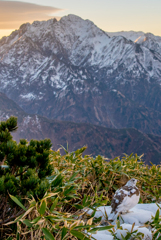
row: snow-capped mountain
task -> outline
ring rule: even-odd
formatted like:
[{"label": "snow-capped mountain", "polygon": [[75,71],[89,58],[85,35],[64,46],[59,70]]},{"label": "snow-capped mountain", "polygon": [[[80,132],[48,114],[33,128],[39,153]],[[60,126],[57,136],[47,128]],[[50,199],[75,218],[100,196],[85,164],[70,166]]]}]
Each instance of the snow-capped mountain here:
[{"label": "snow-capped mountain", "polygon": [[141,31],[137,32],[133,31],[121,31],[119,32],[107,32],[107,34],[111,37],[115,37],[113,36],[117,37],[120,36],[125,37],[125,38],[134,42],[141,43],[145,40],[146,40],[146,38],[145,33]]},{"label": "snow-capped mountain", "polygon": [[139,31],[140,32],[130,31],[123,31],[119,32],[107,32],[107,34],[111,37],[116,37],[120,36],[124,37],[129,40],[133,41],[135,43],[141,44],[146,47],[150,49],[151,50],[155,50],[157,52],[158,49],[160,53],[159,47],[160,49],[161,47],[161,38],[160,36],[156,36],[150,33],[146,33]]},{"label": "snow-capped mountain", "polygon": [[161,115],[160,111],[161,95],[161,38],[150,34],[143,34],[144,41],[134,41],[132,37],[120,36],[111,36],[97,27],[91,21],[82,19],[74,15],[69,15],[58,21],[54,19],[46,21],[23,24],[19,29],[7,37],[3,37],[0,41],[0,91],[5,93],[25,110],[29,113],[34,113],[56,119],[80,122],[87,122],[113,128],[130,127],[134,127],[143,131],[157,134],[161,134]]}]

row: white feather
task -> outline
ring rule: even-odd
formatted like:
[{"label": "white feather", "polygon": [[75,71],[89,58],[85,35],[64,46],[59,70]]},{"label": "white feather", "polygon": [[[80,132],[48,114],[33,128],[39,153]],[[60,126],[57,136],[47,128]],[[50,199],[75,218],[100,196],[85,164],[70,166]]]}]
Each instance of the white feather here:
[{"label": "white feather", "polygon": [[116,210],[119,212],[125,212],[132,208],[138,203],[140,196],[139,194],[138,196],[135,194],[130,197],[128,195],[126,196],[125,197],[120,205],[119,204]]}]

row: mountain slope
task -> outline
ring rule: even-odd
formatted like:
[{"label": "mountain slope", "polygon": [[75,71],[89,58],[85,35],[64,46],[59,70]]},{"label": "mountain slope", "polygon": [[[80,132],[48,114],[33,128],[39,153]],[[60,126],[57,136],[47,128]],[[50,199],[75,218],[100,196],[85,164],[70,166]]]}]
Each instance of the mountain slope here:
[{"label": "mountain slope", "polygon": [[70,15],[62,18],[59,22],[54,19],[47,21],[29,23],[22,25],[19,30],[12,33],[9,37],[5,37],[0,40],[0,90],[16,101],[23,110],[31,114],[38,114],[53,119],[64,120],[68,121],[90,123],[112,128],[133,127],[146,133],[156,134],[161,135],[161,111],[160,107],[161,99],[161,38],[155,36],[151,34],[146,34],[146,40],[140,43],[136,43],[122,36],[115,36],[111,37],[96,26],[90,20],[84,20],[74,15]]},{"label": "mountain slope", "polygon": [[112,158],[119,156],[123,156],[123,153],[129,154],[136,153],[140,155],[144,153],[144,161],[148,163],[152,162],[157,164],[160,162],[161,154],[161,137],[157,137],[153,135],[148,135],[141,132],[135,129],[110,129],[94,125],[84,123],[80,123],[66,122],[48,119],[37,115],[30,115],[24,112],[15,102],[8,98],[4,95],[6,94],[0,93],[0,120],[6,120],[9,116],[14,115],[18,117],[18,130],[12,134],[14,139],[18,142],[22,137],[28,140],[35,139],[39,139],[50,138],[52,142],[53,146],[53,150],[56,150],[62,146],[66,147],[68,142],[69,147],[69,151],[73,151],[86,145],[88,146],[87,151],[86,149],[85,154],[90,154],[93,156],[100,155],[104,155],[105,157]]},{"label": "mountain slope", "polygon": [[37,116],[26,116],[20,124],[17,132],[12,135],[18,142],[20,138],[25,138],[29,140],[35,138],[37,139],[50,138],[53,144],[53,150],[56,150],[62,146],[66,147],[68,142],[69,147],[69,151],[73,151],[85,145],[88,147],[84,154],[89,154],[93,156],[102,155],[109,158],[113,158],[119,156],[123,156],[123,153],[129,154],[133,153],[137,153],[139,155],[144,154],[143,160],[147,163],[154,162],[152,163],[158,164],[160,163],[161,153],[161,146],[158,142],[158,138],[161,144],[161,138],[153,135],[147,135],[135,129],[110,129],[94,125],[82,123],[78,123],[57,121],[47,119],[43,117]]}]

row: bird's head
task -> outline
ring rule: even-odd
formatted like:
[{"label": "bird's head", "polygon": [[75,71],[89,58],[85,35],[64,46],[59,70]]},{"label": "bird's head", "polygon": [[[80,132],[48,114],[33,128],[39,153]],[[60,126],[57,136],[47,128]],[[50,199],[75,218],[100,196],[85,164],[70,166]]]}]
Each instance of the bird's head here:
[{"label": "bird's head", "polygon": [[131,187],[136,186],[137,180],[133,178],[131,179],[127,182],[125,186],[129,186],[127,187],[133,186]]}]

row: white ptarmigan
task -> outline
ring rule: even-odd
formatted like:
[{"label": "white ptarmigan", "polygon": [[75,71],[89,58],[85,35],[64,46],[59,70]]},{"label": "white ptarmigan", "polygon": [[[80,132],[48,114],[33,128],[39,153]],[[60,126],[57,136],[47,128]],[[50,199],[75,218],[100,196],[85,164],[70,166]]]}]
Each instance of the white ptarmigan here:
[{"label": "white ptarmigan", "polygon": [[117,217],[119,213],[121,214],[126,213],[138,203],[140,197],[140,193],[138,188],[136,186],[137,180],[133,178],[126,183],[126,185],[120,188],[116,191],[111,203],[111,209],[112,207],[111,213],[109,216],[108,220],[116,220]]}]

